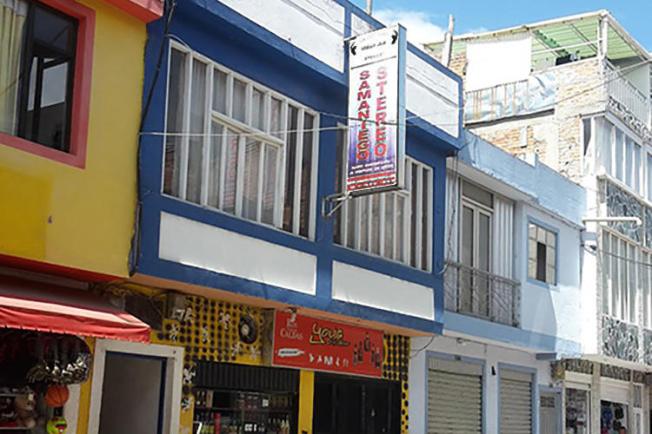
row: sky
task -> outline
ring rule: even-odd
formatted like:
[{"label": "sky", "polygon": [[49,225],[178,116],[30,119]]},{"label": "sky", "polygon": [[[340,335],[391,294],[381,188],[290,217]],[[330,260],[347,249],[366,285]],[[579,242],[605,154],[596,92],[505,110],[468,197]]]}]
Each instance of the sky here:
[{"label": "sky", "polygon": [[[408,30],[408,39],[415,43],[431,42],[440,39],[448,25],[448,17],[451,13],[455,19],[455,34],[479,31],[492,30],[569,15],[603,9],[609,10],[626,30],[649,51],[652,51],[652,0],[521,0],[517,2],[504,0],[374,0],[374,17],[388,25],[400,21]],[[351,0],[364,9],[366,0]]]}]

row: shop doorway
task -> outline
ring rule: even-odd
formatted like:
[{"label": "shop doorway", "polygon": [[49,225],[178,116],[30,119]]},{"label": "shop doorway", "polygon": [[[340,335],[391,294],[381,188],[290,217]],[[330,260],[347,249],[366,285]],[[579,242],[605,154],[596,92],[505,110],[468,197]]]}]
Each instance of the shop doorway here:
[{"label": "shop doorway", "polygon": [[624,428],[625,433],[633,432],[628,419],[628,406],[624,404],[616,402],[601,400],[601,434],[620,434]]},{"label": "shop doorway", "polygon": [[163,399],[165,395],[164,380],[167,362],[165,358],[135,355],[123,353],[110,352],[106,354],[99,427],[99,434],[121,434],[128,432],[162,434],[163,414]]},{"label": "shop doorway", "polygon": [[315,375],[315,383],[313,419],[313,433],[318,434],[400,434],[400,383],[381,380],[362,379],[338,375],[319,374]]},{"label": "shop doorway", "polygon": [[93,372],[88,434],[163,433],[177,432],[179,425],[179,404],[181,397],[183,358],[183,349],[169,346],[140,344],[103,340],[96,343]]}]

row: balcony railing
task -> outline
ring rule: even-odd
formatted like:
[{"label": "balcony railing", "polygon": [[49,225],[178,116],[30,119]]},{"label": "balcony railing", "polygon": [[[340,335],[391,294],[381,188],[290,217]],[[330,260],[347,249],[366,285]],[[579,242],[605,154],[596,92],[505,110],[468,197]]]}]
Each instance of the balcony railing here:
[{"label": "balcony railing", "polygon": [[519,282],[496,275],[452,261],[447,261],[445,276],[445,306],[447,310],[481,318],[507,325],[518,327],[520,323],[520,286]]},{"label": "balcony railing", "polygon": [[465,121],[469,123],[478,122],[485,122],[510,117],[526,115],[553,109],[556,98],[556,79],[554,73],[548,72],[542,72],[531,76],[524,80],[502,84],[492,87],[465,92]]},{"label": "balcony railing", "polygon": [[649,127],[650,117],[650,98],[638,89],[612,65],[606,61],[606,67],[607,73],[606,75],[607,89],[609,96],[619,103],[640,121]]}]

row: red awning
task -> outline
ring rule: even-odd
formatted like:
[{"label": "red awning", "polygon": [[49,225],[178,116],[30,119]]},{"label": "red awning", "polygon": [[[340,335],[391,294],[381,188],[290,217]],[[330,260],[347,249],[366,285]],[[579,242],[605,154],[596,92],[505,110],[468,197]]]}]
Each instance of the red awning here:
[{"label": "red awning", "polygon": [[114,307],[104,300],[85,291],[38,283],[28,282],[19,279],[3,278],[0,281],[0,327],[22,329],[64,334],[140,342],[147,343],[150,339],[150,327],[130,314]]}]

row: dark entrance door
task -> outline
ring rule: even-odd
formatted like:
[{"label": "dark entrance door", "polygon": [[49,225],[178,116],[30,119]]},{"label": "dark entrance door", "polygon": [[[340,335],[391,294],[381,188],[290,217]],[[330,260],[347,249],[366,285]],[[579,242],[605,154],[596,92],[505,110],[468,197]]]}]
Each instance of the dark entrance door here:
[{"label": "dark entrance door", "polygon": [[315,377],[314,408],[313,413],[313,433],[318,434],[400,434],[400,384],[396,382],[323,374],[318,373]]}]

